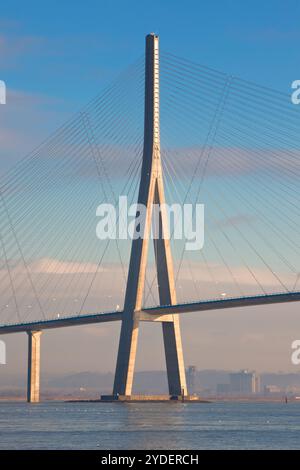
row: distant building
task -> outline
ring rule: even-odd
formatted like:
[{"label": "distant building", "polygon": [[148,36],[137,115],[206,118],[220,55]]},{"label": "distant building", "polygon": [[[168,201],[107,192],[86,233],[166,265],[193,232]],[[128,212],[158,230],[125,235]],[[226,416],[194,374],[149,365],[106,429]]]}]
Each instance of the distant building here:
[{"label": "distant building", "polygon": [[281,394],[282,392],[282,390],[276,385],[265,385],[264,388],[264,394],[265,396],[277,394]]},{"label": "distant building", "polygon": [[192,394],[196,392],[197,380],[197,376],[196,378],[197,373],[197,369],[196,366],[190,365],[192,366],[188,366],[187,373],[187,385],[189,393]]},{"label": "distant building", "polygon": [[242,370],[242,371],[235,373],[229,374],[230,384],[230,390],[232,394],[237,395],[249,395],[259,393],[260,389],[260,382],[259,378],[254,371]]},{"label": "distant building", "polygon": [[220,383],[222,384],[217,384],[216,391],[218,396],[220,396],[229,395],[231,390],[230,388],[230,384],[226,383]]}]

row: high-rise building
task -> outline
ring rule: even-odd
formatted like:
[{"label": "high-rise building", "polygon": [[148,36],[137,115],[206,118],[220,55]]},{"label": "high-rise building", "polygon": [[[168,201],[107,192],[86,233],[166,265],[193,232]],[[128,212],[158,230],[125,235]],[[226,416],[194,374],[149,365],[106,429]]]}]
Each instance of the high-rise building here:
[{"label": "high-rise building", "polygon": [[187,371],[187,387],[189,391],[190,394],[192,394],[196,392],[197,379],[196,374],[197,370],[196,366],[190,365],[192,366],[188,366]]},{"label": "high-rise building", "polygon": [[259,378],[254,371],[242,370],[236,373],[232,373],[229,375],[230,381],[230,389],[231,393],[241,395],[248,395],[252,394],[259,393],[260,389],[260,384]]}]

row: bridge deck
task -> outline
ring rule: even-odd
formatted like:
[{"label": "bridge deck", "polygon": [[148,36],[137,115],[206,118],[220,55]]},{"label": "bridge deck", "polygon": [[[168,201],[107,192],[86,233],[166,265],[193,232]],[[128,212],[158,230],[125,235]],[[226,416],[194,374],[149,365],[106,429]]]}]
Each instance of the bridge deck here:
[{"label": "bridge deck", "polygon": [[[230,308],[261,305],[279,303],[295,302],[300,300],[300,292],[292,292],[288,293],[282,293],[266,295],[231,298],[193,302],[173,305],[157,306],[143,309],[149,314],[158,315],[180,314],[185,313]],[[0,335],[5,334],[35,330],[41,330],[72,326],[121,320],[123,311],[109,312],[90,314],[73,317],[58,318],[27,323],[17,324],[0,325]]]}]

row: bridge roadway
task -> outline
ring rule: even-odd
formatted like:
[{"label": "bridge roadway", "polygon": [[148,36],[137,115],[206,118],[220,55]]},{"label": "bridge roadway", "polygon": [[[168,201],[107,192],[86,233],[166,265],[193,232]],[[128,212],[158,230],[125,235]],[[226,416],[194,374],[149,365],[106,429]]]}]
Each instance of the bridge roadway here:
[{"label": "bridge roadway", "polygon": [[[231,308],[261,305],[300,301],[300,292],[290,292],[288,293],[279,293],[264,295],[230,298],[218,299],[192,302],[173,305],[157,306],[143,309],[141,313],[146,314],[146,318],[150,315],[162,318],[167,315],[176,314]],[[114,311],[110,312],[96,313],[70,317],[64,317],[27,323],[0,325],[0,335],[5,334],[30,331],[36,331],[55,328],[81,325],[121,320],[123,311]]]}]

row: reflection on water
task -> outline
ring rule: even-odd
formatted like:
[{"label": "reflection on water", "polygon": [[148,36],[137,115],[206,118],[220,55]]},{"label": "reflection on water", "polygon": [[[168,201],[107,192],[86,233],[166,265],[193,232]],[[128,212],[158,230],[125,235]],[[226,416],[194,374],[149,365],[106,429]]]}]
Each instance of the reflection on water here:
[{"label": "reflection on water", "polygon": [[0,403],[0,449],[7,449],[190,449],[237,449],[274,448],[300,449],[300,403],[222,403],[200,404],[165,403],[123,404],[97,403],[51,403],[31,405],[20,403]]}]

